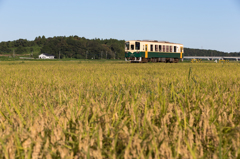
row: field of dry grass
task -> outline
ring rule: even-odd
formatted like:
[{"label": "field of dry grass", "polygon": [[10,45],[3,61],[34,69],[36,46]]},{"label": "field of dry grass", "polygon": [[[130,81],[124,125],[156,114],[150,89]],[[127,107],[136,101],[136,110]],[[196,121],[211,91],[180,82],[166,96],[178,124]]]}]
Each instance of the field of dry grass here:
[{"label": "field of dry grass", "polygon": [[236,63],[219,64],[213,63],[202,63],[194,64],[186,63],[170,64],[160,63],[134,64],[121,62],[23,62],[0,62],[0,147],[0,158],[135,158],[235,158],[240,157],[240,73],[240,64]]}]

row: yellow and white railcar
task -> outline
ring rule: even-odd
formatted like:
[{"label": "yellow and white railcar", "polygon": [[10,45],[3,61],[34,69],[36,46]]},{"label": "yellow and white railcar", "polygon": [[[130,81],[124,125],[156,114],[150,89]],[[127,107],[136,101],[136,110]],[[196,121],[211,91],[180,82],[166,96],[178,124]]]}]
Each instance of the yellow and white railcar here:
[{"label": "yellow and white railcar", "polygon": [[166,41],[160,41],[136,40],[132,40],[130,41],[126,41],[125,44],[125,59],[126,61],[137,62],[150,62],[148,61],[155,62],[177,62],[183,58],[184,52],[184,48],[182,44],[168,42]]}]

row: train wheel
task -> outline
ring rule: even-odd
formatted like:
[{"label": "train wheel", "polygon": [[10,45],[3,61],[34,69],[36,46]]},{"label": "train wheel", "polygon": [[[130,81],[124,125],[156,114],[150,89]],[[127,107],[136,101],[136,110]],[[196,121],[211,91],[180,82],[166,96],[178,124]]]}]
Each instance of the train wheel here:
[{"label": "train wheel", "polygon": [[146,58],[144,62],[147,63],[150,61],[147,59]]},{"label": "train wheel", "polygon": [[179,59],[174,59],[174,63],[178,63],[179,61]]},{"label": "train wheel", "polygon": [[143,63],[147,63],[148,61],[148,59],[144,58],[142,60]]}]

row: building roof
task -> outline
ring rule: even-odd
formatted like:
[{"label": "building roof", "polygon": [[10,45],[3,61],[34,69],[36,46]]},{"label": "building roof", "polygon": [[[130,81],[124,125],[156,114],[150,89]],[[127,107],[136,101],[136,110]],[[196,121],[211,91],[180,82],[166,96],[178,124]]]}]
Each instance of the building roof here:
[{"label": "building roof", "polygon": [[53,56],[55,55],[51,55],[46,53],[42,53],[42,55],[49,56]]}]

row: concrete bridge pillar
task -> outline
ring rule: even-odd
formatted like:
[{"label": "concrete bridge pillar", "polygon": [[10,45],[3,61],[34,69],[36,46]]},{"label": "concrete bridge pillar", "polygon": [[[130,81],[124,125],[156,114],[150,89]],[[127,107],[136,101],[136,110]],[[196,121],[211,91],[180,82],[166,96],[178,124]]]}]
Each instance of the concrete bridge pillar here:
[{"label": "concrete bridge pillar", "polygon": [[238,58],[236,58],[236,61],[238,61]]}]

